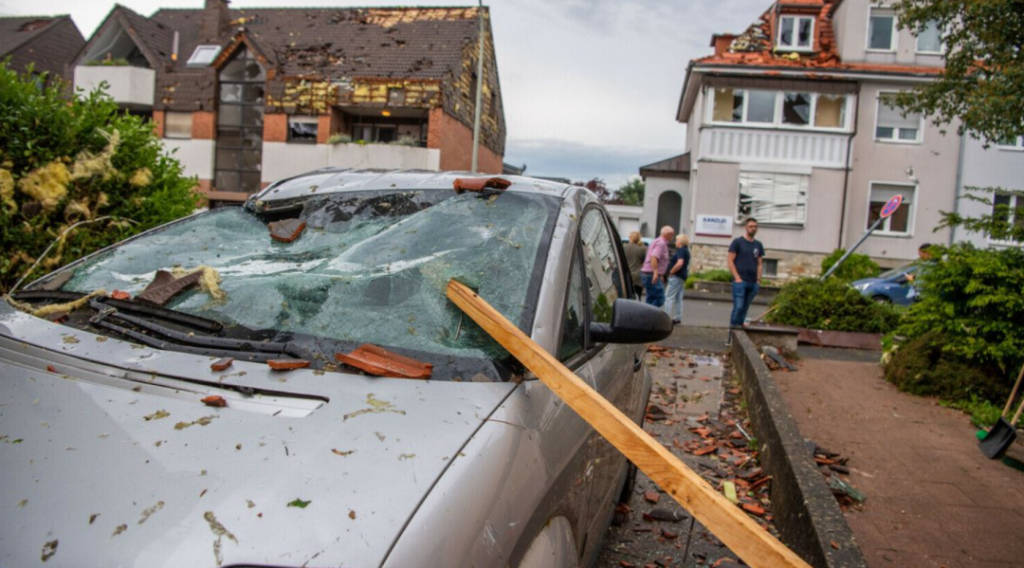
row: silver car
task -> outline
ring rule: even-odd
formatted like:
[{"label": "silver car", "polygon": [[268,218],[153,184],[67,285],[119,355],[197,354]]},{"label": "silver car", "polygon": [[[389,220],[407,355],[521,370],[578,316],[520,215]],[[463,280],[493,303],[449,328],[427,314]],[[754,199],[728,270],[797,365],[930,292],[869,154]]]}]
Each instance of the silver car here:
[{"label": "silver car", "polygon": [[[516,177],[457,194],[452,183],[471,174],[321,170],[270,185],[241,208],[215,209],[154,229],[74,263],[35,282],[0,307],[0,566],[198,567],[203,566],[565,567],[592,564],[631,468],[621,455],[444,297],[451,278],[464,282],[629,416],[641,423],[649,391],[642,343],[667,336],[672,326],[662,311],[621,298],[633,297],[618,237],[600,203],[584,188]],[[381,377],[359,371],[335,358],[368,344],[432,368],[430,380]],[[198,271],[193,286],[148,303],[134,297],[167,274],[177,277]],[[294,241],[272,239],[267,224],[286,221]],[[308,368],[275,370],[270,361],[308,361]],[[83,306],[72,311],[39,309],[75,301]]]}]

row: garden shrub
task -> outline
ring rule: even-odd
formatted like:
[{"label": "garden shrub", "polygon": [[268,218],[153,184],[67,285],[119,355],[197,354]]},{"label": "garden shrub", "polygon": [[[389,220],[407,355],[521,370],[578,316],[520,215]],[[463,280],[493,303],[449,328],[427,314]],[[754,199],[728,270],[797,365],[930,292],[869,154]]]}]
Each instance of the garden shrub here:
[{"label": "garden shrub", "polygon": [[874,302],[864,297],[845,282],[831,278],[823,281],[815,278],[804,278],[785,284],[772,303],[773,312],[766,317],[770,322],[811,329],[876,333],[887,333],[895,327],[900,315],[899,308]]},{"label": "garden shrub", "polygon": [[[869,256],[855,253],[850,255],[830,278],[835,278],[847,282],[851,282],[856,280],[878,276],[881,272],[880,268]],[[841,248],[836,250],[823,260],[821,264],[821,273],[824,274],[846,253],[846,249]]]},{"label": "garden shrub", "polygon": [[55,80],[42,91],[30,74],[20,76],[0,61],[0,252],[0,292],[7,292],[41,254],[66,229],[77,222],[109,217],[106,221],[81,225],[66,235],[29,276],[26,282],[66,263],[143,231],[192,213],[197,203],[194,179],[186,178],[178,161],[166,155],[148,120],[122,112],[114,101],[98,91],[85,95],[69,95],[65,85]]},{"label": "garden shrub", "polygon": [[690,274],[685,284],[685,288],[690,289],[694,288],[695,282],[699,281],[706,282],[721,282],[732,283],[734,279],[730,271],[725,269],[713,269],[705,271]]},{"label": "garden shrub", "polygon": [[[907,310],[895,333],[908,338],[897,352],[924,348],[930,353],[941,350],[941,360],[961,363],[966,370],[985,369],[984,381],[996,381],[1001,388],[979,387],[977,394],[997,402],[1007,394],[1024,358],[1024,251],[1016,247],[979,249],[967,243],[947,247],[935,247],[933,253],[934,260],[926,265],[917,281],[922,299]],[[896,367],[886,373],[905,382],[907,373]],[[887,364],[890,368],[905,364],[895,357]]]},{"label": "garden shrub", "polygon": [[891,355],[885,369],[885,378],[903,391],[919,395],[935,396],[954,401],[979,400],[998,400],[1007,396],[1009,388],[1004,380],[1003,372],[995,364],[978,364],[961,357],[948,348],[956,340],[951,336],[939,331],[930,331],[899,346]]}]

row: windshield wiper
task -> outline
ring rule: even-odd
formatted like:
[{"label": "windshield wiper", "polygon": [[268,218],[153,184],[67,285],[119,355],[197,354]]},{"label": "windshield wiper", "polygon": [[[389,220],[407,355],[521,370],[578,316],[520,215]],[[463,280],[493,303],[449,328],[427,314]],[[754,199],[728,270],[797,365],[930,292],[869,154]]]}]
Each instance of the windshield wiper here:
[{"label": "windshield wiper", "polygon": [[[158,306],[123,300],[119,300],[107,297],[102,297],[95,300],[117,308],[122,311],[144,314],[181,324],[191,328],[215,333],[223,330],[223,324],[217,321]],[[45,300],[54,300],[68,302],[83,299],[87,294],[76,292],[35,290],[25,290],[14,294],[14,298],[20,301]]]},{"label": "windshield wiper", "polygon": [[[188,334],[133,316],[119,312],[117,308],[100,299],[92,299],[89,306],[98,313],[89,320],[92,325],[110,330],[156,348],[205,355],[219,355],[264,362],[271,359],[287,356],[298,358],[306,358],[306,354],[290,343],[266,342]],[[165,338],[170,341],[161,340],[110,322],[108,319],[118,320],[143,329]]]}]

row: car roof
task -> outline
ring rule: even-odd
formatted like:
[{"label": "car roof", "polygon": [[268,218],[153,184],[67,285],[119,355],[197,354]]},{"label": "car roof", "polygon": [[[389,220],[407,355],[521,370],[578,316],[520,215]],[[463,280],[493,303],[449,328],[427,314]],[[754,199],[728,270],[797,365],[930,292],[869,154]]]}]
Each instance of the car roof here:
[{"label": "car roof", "polygon": [[461,178],[500,178],[512,183],[505,191],[545,194],[565,198],[573,189],[584,189],[577,186],[529,177],[486,174],[461,171],[391,170],[367,169],[324,168],[276,182],[249,198],[259,203],[288,200],[316,195],[354,191],[429,189],[452,189],[454,181]]}]

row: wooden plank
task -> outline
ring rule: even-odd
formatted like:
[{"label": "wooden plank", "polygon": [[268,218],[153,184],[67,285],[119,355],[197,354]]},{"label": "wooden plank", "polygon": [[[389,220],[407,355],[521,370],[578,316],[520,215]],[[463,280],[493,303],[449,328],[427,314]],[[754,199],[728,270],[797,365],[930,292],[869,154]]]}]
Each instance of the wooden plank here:
[{"label": "wooden plank", "polygon": [[811,568],[808,564],[762,528],[711,486],[661,444],[527,336],[469,288],[451,279],[447,288],[447,297],[514,356],[578,414],[751,567],[756,568]]}]

